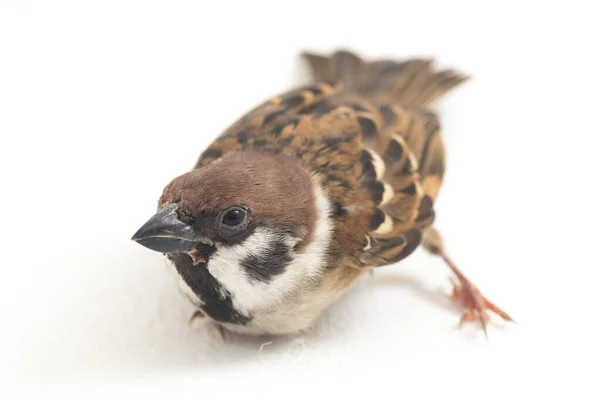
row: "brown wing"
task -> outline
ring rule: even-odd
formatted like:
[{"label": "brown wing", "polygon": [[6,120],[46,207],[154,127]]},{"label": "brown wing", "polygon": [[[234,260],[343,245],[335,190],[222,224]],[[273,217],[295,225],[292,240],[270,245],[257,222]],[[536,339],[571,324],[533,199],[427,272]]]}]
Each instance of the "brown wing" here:
[{"label": "brown wing", "polygon": [[327,101],[333,106],[347,106],[353,109],[361,132],[364,149],[360,160],[364,170],[361,180],[361,186],[369,195],[373,205],[368,224],[368,230],[363,240],[363,251],[359,259],[363,265],[374,266],[391,264],[403,259],[413,252],[420,243],[422,232],[434,222],[434,204],[442,183],[445,167],[445,151],[437,115],[430,108],[434,101],[468,78],[450,70],[437,72],[431,69],[431,60],[410,60],[399,62],[386,60],[367,63],[354,54],[344,51],[339,51],[329,56],[306,53],[315,81],[326,81],[342,85],[342,89]]},{"label": "brown wing", "polygon": [[[397,123],[389,126],[384,122],[381,111],[372,113],[373,120],[378,128],[377,135],[371,142],[370,152],[372,168],[379,167],[379,172],[374,180],[365,180],[363,185],[368,188],[376,205],[370,224],[370,231],[365,239],[366,245],[362,260],[365,265],[384,265],[396,262],[406,257],[413,252],[420,243],[422,231],[431,225],[434,219],[434,202],[443,177],[443,145],[439,137],[439,128],[429,120],[431,115],[418,112],[396,112],[407,120],[398,119]],[[430,165],[437,165],[437,169],[430,168]],[[407,123],[404,127],[400,121]]]},{"label": "brown wing", "polygon": [[216,160],[229,151],[249,149],[272,149],[280,151],[289,146],[293,137],[292,133],[303,117],[311,117],[310,107],[315,104],[322,104],[323,101],[339,92],[341,86],[336,86],[323,83],[317,83],[288,91],[263,103],[247,113],[232,125],[221,135],[202,153],[197,162],[195,168],[204,166]]}]

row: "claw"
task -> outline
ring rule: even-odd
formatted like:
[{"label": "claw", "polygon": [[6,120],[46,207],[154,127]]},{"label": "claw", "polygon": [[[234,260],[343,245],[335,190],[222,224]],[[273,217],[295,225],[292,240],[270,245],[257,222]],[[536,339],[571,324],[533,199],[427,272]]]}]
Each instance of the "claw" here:
[{"label": "claw", "polygon": [[226,340],[225,329],[222,325],[218,324],[217,327],[219,333],[222,340],[224,341]]},{"label": "claw", "polygon": [[487,325],[487,322],[483,314],[480,314],[479,319],[485,337],[487,341],[488,339],[487,328],[486,323]]},{"label": "claw", "polygon": [[[459,328],[463,326],[464,323],[471,322],[478,320],[478,317],[474,312],[470,310],[465,310],[467,311],[464,311],[459,322]],[[488,321],[489,322],[490,318],[489,314],[485,313],[481,315],[484,319],[486,325]]]},{"label": "claw", "polygon": [[483,298],[485,302],[486,307],[491,311],[495,313],[500,316],[500,317],[506,321],[516,323],[516,321],[505,312],[498,307],[494,304],[485,298]]},{"label": "claw", "polygon": [[456,277],[450,277],[449,279],[453,286],[451,297],[460,307],[464,311],[459,322],[460,328],[464,323],[478,321],[487,340],[488,337],[487,330],[487,324],[490,320],[490,316],[487,311],[490,311],[498,315],[507,322],[515,322],[510,316],[483,296],[477,287],[468,280],[449,259],[444,253],[440,254],[453,271]]},{"label": "claw", "polygon": [[[219,334],[221,339],[224,341],[226,339],[225,334],[226,334],[225,329],[221,324],[214,322],[212,322],[212,324]],[[207,317],[206,316],[202,311],[198,310],[196,310],[191,316],[189,320],[189,324],[193,323],[196,319],[203,318]]]},{"label": "claw", "polygon": [[194,322],[196,319],[205,317],[205,315],[202,311],[198,310],[196,310],[191,316],[188,323],[190,324]]}]

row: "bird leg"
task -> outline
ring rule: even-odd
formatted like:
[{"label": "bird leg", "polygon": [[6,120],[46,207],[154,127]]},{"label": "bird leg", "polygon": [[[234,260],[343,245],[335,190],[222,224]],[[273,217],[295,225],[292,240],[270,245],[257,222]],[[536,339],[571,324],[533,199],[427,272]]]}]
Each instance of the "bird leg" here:
[{"label": "bird leg", "polygon": [[442,239],[438,232],[434,228],[430,228],[423,234],[423,245],[429,252],[442,258],[447,265],[453,272],[455,278],[449,278],[453,285],[452,298],[456,304],[460,307],[463,312],[459,324],[459,328],[464,323],[478,321],[487,337],[487,324],[490,318],[489,312],[493,312],[509,323],[515,321],[505,312],[482,295],[478,288],[463,274],[445,252]]},{"label": "bird leg", "polygon": [[[189,324],[193,323],[196,319],[201,319],[206,317],[206,316],[202,311],[198,310],[196,310],[191,316],[189,320]],[[221,324],[214,322],[212,324],[217,330],[222,340],[225,340],[225,329]]]},{"label": "bird leg", "polygon": [[193,323],[196,319],[204,318],[205,316],[205,315],[202,311],[198,310],[196,310],[191,316],[189,320],[189,324]]},{"label": "bird leg", "polygon": [[446,253],[443,251],[438,254],[445,262],[455,275],[455,278],[450,278],[453,285],[452,297],[455,302],[463,311],[459,324],[460,327],[464,322],[479,321],[487,338],[487,324],[490,318],[488,311],[496,314],[509,323],[515,321],[505,312],[481,294],[480,290],[463,274],[449,258]]}]

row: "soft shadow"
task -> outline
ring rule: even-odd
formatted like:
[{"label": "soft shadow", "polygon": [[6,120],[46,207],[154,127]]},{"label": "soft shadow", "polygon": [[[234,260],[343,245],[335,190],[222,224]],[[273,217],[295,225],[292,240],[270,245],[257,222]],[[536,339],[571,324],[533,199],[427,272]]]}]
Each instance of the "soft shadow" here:
[{"label": "soft shadow", "polygon": [[29,369],[35,380],[57,383],[88,381],[100,382],[185,372],[196,371],[205,373],[242,364],[268,363],[286,365],[290,360],[297,361],[303,357],[307,350],[329,345],[340,339],[340,332],[352,331],[356,301],[370,280],[367,276],[354,288],[329,308],[310,331],[287,336],[249,336],[226,332],[224,338],[207,319],[198,319],[190,323],[194,308],[178,290],[173,272],[158,254],[118,243],[112,245],[111,252],[99,250],[94,253],[93,264],[83,265],[76,259],[69,259],[72,263],[69,270],[88,270],[75,280],[76,288],[66,296],[67,304],[53,313],[51,326],[41,333],[34,344],[37,357],[28,361]]},{"label": "soft shadow", "polygon": [[[460,326],[459,322],[462,311],[452,300],[449,289],[445,291],[441,289],[435,290],[427,287],[423,281],[413,276],[403,276],[395,274],[378,274],[376,269],[373,274],[366,279],[369,283],[364,287],[372,289],[378,289],[384,286],[392,286],[400,290],[407,291],[438,309],[446,311],[457,321],[449,328],[448,333],[457,333],[464,337],[466,341],[472,344],[477,344],[488,341],[483,333],[479,322],[477,321],[466,323]],[[495,314],[490,312],[491,317],[487,324],[488,336],[494,331],[503,331],[510,330],[513,324],[505,321]]]},{"label": "soft shadow", "polygon": [[[247,336],[227,332],[224,339],[212,324],[202,319],[189,323],[189,319],[195,310],[179,291],[171,271],[160,256],[142,250],[116,247],[112,253],[98,254],[91,274],[77,283],[77,290],[68,296],[68,307],[57,312],[50,327],[41,334],[34,353],[40,356],[30,362],[36,380],[60,381],[98,380],[102,381],[157,374],[161,375],[186,371],[205,371],[232,367],[240,363],[260,363],[268,359],[270,364],[298,358],[308,347],[325,346],[332,341],[339,340],[341,329],[346,335],[361,327],[355,324],[365,315],[357,315],[359,303],[374,290],[386,286],[393,286],[413,294],[437,307],[456,312],[447,295],[430,290],[414,277],[377,273],[373,276],[364,276],[358,284],[327,310],[311,331],[285,337]],[[73,265],[74,269],[82,266]]]},{"label": "soft shadow", "polygon": [[[167,374],[193,370],[202,371],[231,367],[240,362],[257,362],[268,354],[264,351],[267,346],[271,350],[294,343],[295,338],[281,338],[247,337],[228,333],[224,340],[214,326],[203,320],[189,321],[194,309],[178,290],[171,272],[160,257],[142,252],[131,252],[107,257],[101,263],[112,267],[98,268],[89,279],[78,283],[79,287],[73,293],[66,308],[53,315],[52,324],[35,339],[35,357],[27,362],[29,371],[35,380],[57,383],[86,380],[103,381],[156,374]],[[261,346],[270,341],[270,345]]]},{"label": "soft shadow", "polygon": [[372,275],[368,277],[371,280],[373,289],[383,286],[394,286],[401,290],[407,290],[421,299],[424,300],[434,306],[444,309],[453,313],[457,313],[457,308],[452,302],[448,293],[444,292],[441,290],[433,290],[428,288],[419,280],[412,276],[405,276],[386,274],[378,274],[376,270]]}]

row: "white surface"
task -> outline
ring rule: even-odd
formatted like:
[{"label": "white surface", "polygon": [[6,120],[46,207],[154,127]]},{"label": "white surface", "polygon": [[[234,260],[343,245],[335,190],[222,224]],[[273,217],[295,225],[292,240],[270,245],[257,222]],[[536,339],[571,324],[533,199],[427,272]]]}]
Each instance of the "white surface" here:
[{"label": "white surface", "polygon": [[[488,398],[570,393],[573,399],[597,398],[598,327],[598,153],[600,133],[598,118],[599,66],[596,39],[600,34],[592,2],[502,2],[493,7],[463,2],[299,2],[291,4],[192,2],[124,1],[81,2],[2,1],[0,8],[0,111],[2,194],[1,364],[2,398],[20,398],[29,393],[93,397],[101,395],[172,398],[297,397],[322,398],[322,393],[375,398]],[[268,97],[301,82],[304,73],[296,54],[303,48],[330,51],[342,45],[369,57],[429,56],[473,76],[473,80],[442,102],[442,118],[448,150],[448,173],[437,208],[438,222],[452,256],[480,288],[521,323],[504,329],[491,328],[489,344],[479,335],[454,330],[459,315],[437,290],[449,291],[447,268],[421,250],[401,264],[378,271],[327,312],[313,333],[302,338],[276,340],[259,351],[263,341],[233,337],[226,344],[201,324],[186,325],[192,308],[180,294],[161,257],[128,240],[153,211],[162,188],[171,178],[188,170],[204,147],[241,113]]]}]

